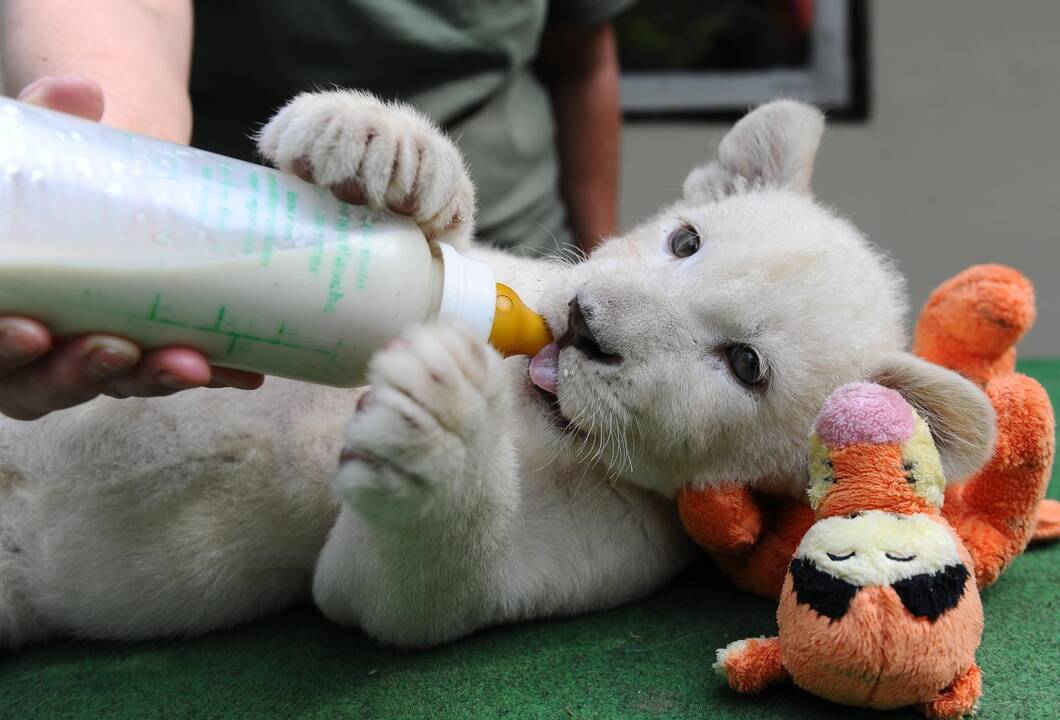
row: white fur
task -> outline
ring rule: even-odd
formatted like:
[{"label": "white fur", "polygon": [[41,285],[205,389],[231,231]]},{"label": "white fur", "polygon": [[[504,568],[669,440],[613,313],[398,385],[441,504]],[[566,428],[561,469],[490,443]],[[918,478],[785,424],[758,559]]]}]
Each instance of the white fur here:
[{"label": "white fur", "polygon": [[[311,596],[328,617],[363,628],[385,642],[410,646],[442,642],[491,624],[604,608],[646,594],[674,576],[694,556],[671,501],[680,485],[737,481],[796,495],[804,491],[807,430],[825,397],[840,383],[877,375],[912,384],[926,376],[900,354],[904,305],[899,276],[851,225],[810,199],[808,182],[822,122],[818,111],[798,103],[769,104],[746,117],[723,143],[721,165],[691,174],[680,201],[576,265],[520,258],[469,245],[475,198],[455,146],[419,115],[360,93],[330,92],[297,97],[261,132],[261,151],[282,167],[311,173],[319,184],[358,186],[370,204],[409,212],[430,235],[447,233],[486,261],[562,334],[569,301],[577,295],[604,349],[624,356],[621,365],[601,365],[571,346],[561,352],[558,401],[574,432],[554,427],[520,357],[504,360],[456,326],[432,325],[412,329],[373,360],[371,393],[356,412],[358,393],[273,379],[257,392],[202,390],[149,400],[101,400],[30,423],[0,423],[0,648],[59,634],[107,638],[135,638],[199,632],[257,617]],[[966,410],[934,416],[954,418],[939,446],[973,457],[966,443],[990,423],[976,390],[950,373],[931,375],[947,400]],[[732,341],[755,345],[771,367],[768,387],[756,391],[737,382],[722,351]],[[666,238],[681,223],[696,227],[704,247],[686,260],[672,257]]]},{"label": "white fur", "polygon": [[386,103],[365,92],[353,91],[334,91],[321,93],[304,93],[291,100],[262,130],[258,138],[260,151],[280,169],[292,172],[300,165],[311,172],[313,180],[320,185],[333,186],[354,182],[360,187],[368,204],[376,206],[402,206],[421,226],[428,237],[433,238],[460,224],[470,225],[474,212],[474,189],[459,150],[446,136],[438,132],[430,121],[408,105],[394,102]]}]

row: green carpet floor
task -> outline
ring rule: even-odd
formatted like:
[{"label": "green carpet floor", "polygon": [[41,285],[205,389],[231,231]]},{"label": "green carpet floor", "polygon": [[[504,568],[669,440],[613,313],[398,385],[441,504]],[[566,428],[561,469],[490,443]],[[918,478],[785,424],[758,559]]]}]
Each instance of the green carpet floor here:
[{"label": "green carpet floor", "polygon": [[[0,659],[0,719],[117,718],[282,718],[315,719],[362,718],[747,718],[912,718],[913,712],[869,713],[831,705],[785,685],[755,697],[740,697],[726,690],[710,671],[714,649],[736,638],[774,633],[773,603],[733,591],[706,561],[654,596],[624,608],[582,617],[493,629],[431,652],[403,653],[384,649],[358,632],[327,623],[311,607],[299,608],[253,624],[191,640],[129,644],[71,642],[50,644]],[[984,673],[985,696],[980,717],[988,719],[1060,718],[1060,544],[1028,550],[983,597],[987,626],[978,658]],[[1056,406],[1060,407],[1060,362],[1030,361],[1021,368],[1046,384]],[[1060,473],[1054,472],[1049,496],[1060,499]]]}]

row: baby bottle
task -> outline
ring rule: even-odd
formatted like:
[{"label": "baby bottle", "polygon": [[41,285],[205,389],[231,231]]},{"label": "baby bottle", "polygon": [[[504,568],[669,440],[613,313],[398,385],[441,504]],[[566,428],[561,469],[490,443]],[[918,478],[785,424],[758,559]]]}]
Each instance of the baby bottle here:
[{"label": "baby bottle", "polygon": [[10,100],[0,98],[0,312],[37,318],[59,336],[101,331],[127,337],[146,348],[177,344],[202,351],[213,364],[338,386],[360,385],[371,354],[406,327],[436,318],[458,319],[505,354],[533,353],[551,341],[543,320],[526,308],[510,288],[496,284],[490,268],[442,243],[428,243],[416,224],[407,218],[378,215],[336,199],[330,192],[268,168],[126,132]]}]

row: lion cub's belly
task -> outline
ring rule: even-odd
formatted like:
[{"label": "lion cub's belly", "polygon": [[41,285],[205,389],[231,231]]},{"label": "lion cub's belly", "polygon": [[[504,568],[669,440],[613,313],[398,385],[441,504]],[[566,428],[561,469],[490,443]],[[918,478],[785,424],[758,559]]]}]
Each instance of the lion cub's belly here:
[{"label": "lion cub's belly", "polygon": [[49,625],[79,636],[132,638],[194,632],[244,620],[309,597],[315,561],[339,510],[328,483],[338,463],[342,424],[354,407],[350,392],[271,381],[259,392],[195,391],[157,400],[101,400],[33,422],[0,426],[0,443],[12,452],[1,458],[6,476],[18,479],[0,501],[0,522],[19,547],[18,564],[23,586],[32,589],[31,604]]}]

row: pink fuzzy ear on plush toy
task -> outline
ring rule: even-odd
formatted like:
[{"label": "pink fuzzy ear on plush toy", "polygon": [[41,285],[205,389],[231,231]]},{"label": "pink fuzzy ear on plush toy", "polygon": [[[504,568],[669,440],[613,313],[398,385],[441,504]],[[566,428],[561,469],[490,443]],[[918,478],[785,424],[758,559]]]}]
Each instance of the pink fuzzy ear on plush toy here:
[{"label": "pink fuzzy ear on plush toy", "polygon": [[872,383],[851,383],[840,388],[828,398],[817,419],[815,427],[818,434],[829,447],[841,447],[861,443],[879,444],[904,442],[914,434],[914,415],[911,407],[898,392]]}]

